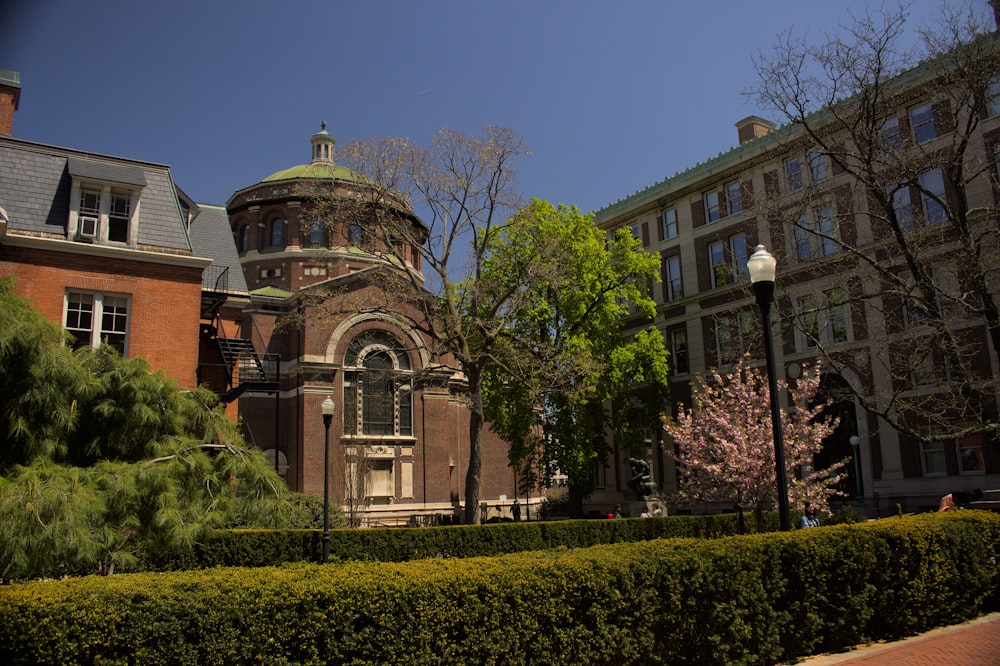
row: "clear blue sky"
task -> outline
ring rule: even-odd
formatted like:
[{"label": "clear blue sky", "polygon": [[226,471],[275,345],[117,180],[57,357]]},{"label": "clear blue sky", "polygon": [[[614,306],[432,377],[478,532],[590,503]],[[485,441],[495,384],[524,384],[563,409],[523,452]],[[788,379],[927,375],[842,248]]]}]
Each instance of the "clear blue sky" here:
[{"label": "clear blue sky", "polygon": [[[736,145],[735,121],[759,112],[740,92],[755,80],[750,54],[771,47],[777,34],[793,27],[817,38],[867,6],[864,0],[353,0],[263,2],[256,0],[5,0],[0,3],[0,67],[21,73],[22,91],[12,135],[27,140],[168,164],[178,185],[199,202],[224,203],[233,191],[309,158],[309,138],[325,119],[338,142],[374,136],[404,136],[424,144],[442,125],[475,132],[493,123],[521,133],[533,155],[518,162],[522,193],[593,211]],[[913,25],[936,13],[938,0],[918,0],[910,6]]]}]

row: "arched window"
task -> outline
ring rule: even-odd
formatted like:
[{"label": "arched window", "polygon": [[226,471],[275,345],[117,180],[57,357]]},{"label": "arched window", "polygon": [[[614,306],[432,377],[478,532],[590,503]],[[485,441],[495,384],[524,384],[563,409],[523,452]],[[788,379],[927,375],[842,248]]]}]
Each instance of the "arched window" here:
[{"label": "arched window", "polygon": [[249,226],[245,224],[239,227],[237,231],[237,248],[239,253],[244,253],[248,250],[249,240]]},{"label": "arched window", "polygon": [[270,231],[270,241],[269,245],[272,247],[283,245],[283,220],[280,218],[276,218],[271,222]]},{"label": "arched window", "polygon": [[315,218],[310,224],[308,228],[307,247],[324,247],[324,231],[325,225],[323,220],[319,218]]},{"label": "arched window", "polygon": [[375,330],[362,333],[353,340],[345,354],[344,365],[344,435],[384,437],[411,437],[413,433],[412,396],[412,373],[408,355],[402,345],[388,332]]}]

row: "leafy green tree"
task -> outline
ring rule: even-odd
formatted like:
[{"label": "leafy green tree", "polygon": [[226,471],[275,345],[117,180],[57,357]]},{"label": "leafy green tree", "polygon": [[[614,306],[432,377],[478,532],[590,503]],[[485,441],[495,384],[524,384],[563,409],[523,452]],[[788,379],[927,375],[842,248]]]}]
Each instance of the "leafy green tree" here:
[{"label": "leafy green tree", "polygon": [[491,302],[507,298],[506,324],[486,374],[484,398],[486,414],[494,431],[511,443],[510,459],[520,470],[525,487],[542,483],[555,467],[569,478],[571,511],[579,512],[583,498],[592,491],[594,466],[610,452],[605,432],[609,417],[604,404],[617,399],[630,417],[615,419],[616,437],[632,452],[638,450],[642,423],[658,426],[658,415],[665,403],[668,385],[668,355],[661,335],[655,328],[637,333],[631,341],[621,336],[621,320],[631,314],[652,318],[656,310],[647,288],[657,277],[657,261],[624,229],[609,240],[593,223],[593,218],[572,207],[534,199],[494,238],[475,287]]},{"label": "leafy green tree", "polygon": [[209,390],[180,391],[164,374],[151,372],[144,359],[123,359],[110,347],[69,352],[60,331],[15,294],[12,279],[0,280],[0,367],[6,380],[0,388],[0,424],[4,435],[0,458],[0,512],[5,518],[0,529],[0,578],[7,579],[93,572],[112,574],[116,568],[134,565],[143,549],[192,544],[236,516],[272,516],[276,527],[285,518],[281,506],[285,485],[258,452],[247,447],[234,424],[227,419]]}]

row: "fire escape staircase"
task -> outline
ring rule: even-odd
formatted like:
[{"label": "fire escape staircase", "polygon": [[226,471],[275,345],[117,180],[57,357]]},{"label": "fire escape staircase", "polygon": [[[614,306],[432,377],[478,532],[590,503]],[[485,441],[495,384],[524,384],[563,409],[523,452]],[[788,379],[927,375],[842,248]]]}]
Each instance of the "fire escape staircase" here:
[{"label": "fire escape staircase", "polygon": [[223,403],[230,403],[248,390],[267,392],[276,392],[279,387],[277,379],[277,362],[269,363],[270,368],[265,368],[265,364],[256,351],[251,341],[246,339],[218,337],[216,341],[225,364],[233,380],[229,389],[219,397]]}]

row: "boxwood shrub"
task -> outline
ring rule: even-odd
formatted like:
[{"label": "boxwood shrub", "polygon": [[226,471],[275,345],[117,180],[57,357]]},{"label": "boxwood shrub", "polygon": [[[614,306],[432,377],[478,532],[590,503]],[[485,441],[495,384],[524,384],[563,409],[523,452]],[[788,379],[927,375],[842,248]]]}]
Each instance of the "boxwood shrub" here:
[{"label": "boxwood shrub", "polygon": [[[686,537],[709,538],[734,535],[737,530],[735,514],[707,516],[676,516],[646,519],[578,520],[505,523],[406,529],[331,529],[331,559],[337,561],[368,561],[399,562],[432,557],[458,557],[488,556],[559,547],[578,548],[607,543],[632,542],[663,538]],[[150,554],[145,559],[143,569],[164,571],[221,566],[261,566],[300,561],[320,561],[322,549],[321,532],[317,530],[279,530],[218,530],[210,539],[194,547]],[[774,514],[766,516],[767,528],[777,529],[777,518]]]},{"label": "boxwood shrub", "polygon": [[256,662],[278,664],[551,664],[770,664],[877,639],[894,638],[970,617],[997,607],[1000,515],[974,510],[797,531],[706,539],[676,538],[515,553],[495,557],[431,558],[405,563],[353,562],[120,575],[11,585],[0,588],[0,658],[4,663],[115,664],[220,664]]}]

